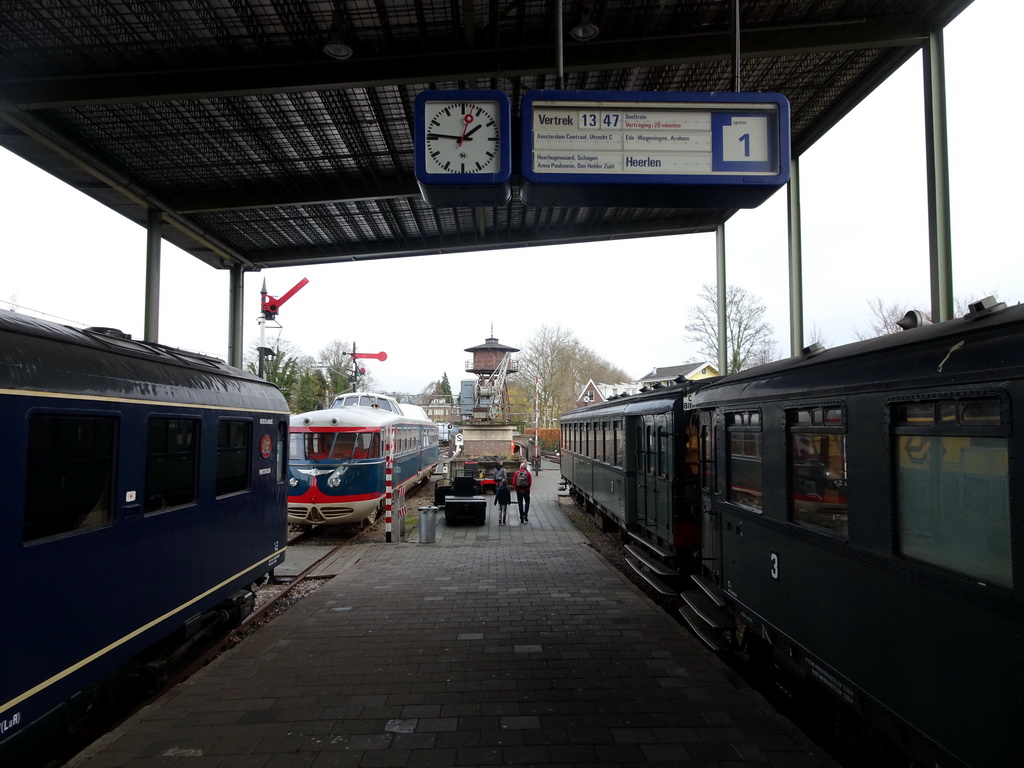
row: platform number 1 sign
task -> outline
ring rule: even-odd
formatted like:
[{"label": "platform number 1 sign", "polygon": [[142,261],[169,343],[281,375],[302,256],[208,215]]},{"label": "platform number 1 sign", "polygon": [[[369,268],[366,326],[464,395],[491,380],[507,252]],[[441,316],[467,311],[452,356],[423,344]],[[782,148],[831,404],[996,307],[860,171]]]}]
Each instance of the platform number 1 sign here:
[{"label": "platform number 1 sign", "polygon": [[776,115],[770,114],[716,112],[711,115],[712,131],[712,172],[722,174],[767,174],[781,172],[779,134]]},{"label": "platform number 1 sign", "polygon": [[769,160],[769,147],[768,124],[767,118],[758,116],[733,116],[730,123],[722,126],[723,134],[722,138],[723,160],[727,162],[749,162],[760,163]]}]

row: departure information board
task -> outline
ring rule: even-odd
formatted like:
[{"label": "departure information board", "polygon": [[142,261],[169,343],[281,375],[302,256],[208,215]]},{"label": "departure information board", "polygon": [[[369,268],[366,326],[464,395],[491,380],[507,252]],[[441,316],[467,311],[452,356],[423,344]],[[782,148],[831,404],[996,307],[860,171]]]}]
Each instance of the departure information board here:
[{"label": "departure information board", "polygon": [[529,205],[548,205],[562,203],[605,205],[636,205],[638,193],[649,204],[718,207],[751,207],[760,203],[789,180],[789,102],[779,94],[739,93],[581,92],[530,91],[524,98],[522,112],[522,199]]}]

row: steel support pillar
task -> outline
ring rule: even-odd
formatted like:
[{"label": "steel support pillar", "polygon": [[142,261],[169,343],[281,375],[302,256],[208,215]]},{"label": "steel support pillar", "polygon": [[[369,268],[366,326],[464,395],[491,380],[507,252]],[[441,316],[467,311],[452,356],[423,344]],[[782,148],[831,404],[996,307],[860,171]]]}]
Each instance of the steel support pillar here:
[{"label": "steel support pillar", "polygon": [[718,320],[719,351],[718,358],[719,374],[724,375],[728,373],[727,303],[726,262],[725,235],[725,226],[723,222],[716,227],[717,288]]},{"label": "steel support pillar", "polygon": [[791,161],[791,175],[787,187],[788,217],[789,269],[790,304],[790,328],[791,356],[799,356],[805,346],[803,320],[802,247],[800,196],[799,183],[799,157],[793,157]]},{"label": "steel support pillar", "polygon": [[244,271],[241,264],[233,263],[230,268],[229,304],[228,353],[228,363],[237,368],[242,368],[243,364],[243,320],[242,316],[243,312]]},{"label": "steel support pillar", "polygon": [[953,314],[952,268],[948,151],[946,113],[943,33],[941,28],[932,30],[923,52],[925,117],[926,128],[928,216],[929,224],[929,256],[931,287],[931,314],[933,323],[951,319]]},{"label": "steel support pillar", "polygon": [[162,219],[161,211],[154,208],[149,208],[147,218],[147,242],[144,323],[144,340],[148,342],[159,342],[159,319]]}]

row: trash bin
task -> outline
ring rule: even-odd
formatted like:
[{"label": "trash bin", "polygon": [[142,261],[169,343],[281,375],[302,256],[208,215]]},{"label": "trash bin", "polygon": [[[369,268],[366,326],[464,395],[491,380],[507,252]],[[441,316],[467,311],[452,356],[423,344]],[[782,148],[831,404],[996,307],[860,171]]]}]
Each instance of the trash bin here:
[{"label": "trash bin", "polygon": [[418,508],[419,520],[419,543],[435,543],[436,537],[436,516],[438,508],[435,506],[424,506]]}]

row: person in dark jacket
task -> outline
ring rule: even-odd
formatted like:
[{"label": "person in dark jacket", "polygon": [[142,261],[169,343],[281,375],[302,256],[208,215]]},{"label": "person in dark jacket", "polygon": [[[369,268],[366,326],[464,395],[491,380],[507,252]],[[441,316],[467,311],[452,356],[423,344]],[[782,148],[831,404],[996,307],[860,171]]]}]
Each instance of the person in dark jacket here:
[{"label": "person in dark jacket", "polygon": [[526,462],[523,462],[513,476],[513,484],[516,491],[521,523],[528,523],[528,517],[530,505],[530,491],[532,484],[532,474],[528,471]]},{"label": "person in dark jacket", "polygon": [[499,463],[496,466],[493,472],[493,476],[495,491],[496,492],[501,483],[507,480],[507,474],[503,465]]},{"label": "person in dark jacket", "polygon": [[511,492],[505,480],[502,480],[496,489],[494,503],[499,506],[499,525],[507,525],[507,511],[508,507],[511,502]]}]

